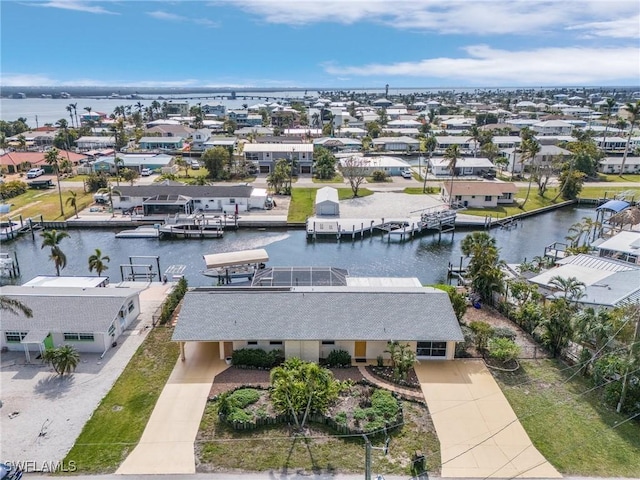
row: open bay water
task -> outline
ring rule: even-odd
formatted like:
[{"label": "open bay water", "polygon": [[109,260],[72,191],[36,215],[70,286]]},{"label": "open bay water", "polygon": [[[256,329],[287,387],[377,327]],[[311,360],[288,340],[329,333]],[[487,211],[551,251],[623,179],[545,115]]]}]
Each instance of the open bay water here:
[{"label": "open bay water", "polygon": [[[424,284],[445,283],[448,263],[458,264],[462,254],[460,248],[461,241],[471,230],[458,228],[454,235],[444,233],[439,244],[437,235],[422,235],[406,242],[390,241],[380,235],[353,240],[345,237],[339,242],[332,238],[320,238],[315,241],[308,240],[303,229],[280,229],[227,231],[222,239],[115,239],[115,231],[102,229],[68,229],[69,236],[59,244],[67,257],[67,265],[61,274],[78,276],[91,275],[88,270],[88,258],[97,248],[111,259],[106,274],[113,283],[121,281],[120,264],[130,264],[130,256],[159,256],[161,273],[171,265],[185,265],[185,276],[191,286],[215,285],[215,280],[199,273],[204,269],[203,255],[264,247],[270,256],[268,266],[329,266],[347,269],[352,276],[401,277],[417,277]],[[515,227],[508,229],[493,228],[489,233],[496,238],[501,258],[508,263],[519,263],[544,254],[544,247],[556,241],[563,241],[570,226],[586,217],[595,219],[595,209],[580,207],[567,207],[524,219]],[[38,275],[55,275],[55,268],[49,257],[49,248],[42,249],[39,233],[35,233],[35,240],[28,232],[15,240],[2,243],[2,252],[17,253],[22,276],[14,280],[3,278],[2,283],[21,284]],[[133,263],[152,263],[156,271],[155,260],[133,258]]]}]

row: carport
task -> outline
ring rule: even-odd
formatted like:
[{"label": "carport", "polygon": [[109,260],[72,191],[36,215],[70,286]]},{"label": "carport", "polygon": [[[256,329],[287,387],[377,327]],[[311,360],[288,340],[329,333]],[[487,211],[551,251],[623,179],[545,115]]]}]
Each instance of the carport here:
[{"label": "carport", "polygon": [[449,478],[561,478],[561,476],[534,446],[501,390],[482,360],[455,360],[450,362],[442,361],[423,362],[414,366],[440,441],[442,469],[441,476]]},{"label": "carport", "polygon": [[27,334],[20,342],[24,347],[25,355],[27,363],[31,363],[30,346],[33,345],[37,345],[40,355],[43,355],[45,350],[45,342],[48,337],[49,339],[50,332],[46,331],[32,330],[27,333]]}]

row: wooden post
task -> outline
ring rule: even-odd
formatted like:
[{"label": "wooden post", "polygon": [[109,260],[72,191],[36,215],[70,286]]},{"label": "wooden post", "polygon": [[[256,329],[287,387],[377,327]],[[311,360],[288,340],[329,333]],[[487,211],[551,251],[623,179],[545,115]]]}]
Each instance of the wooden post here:
[{"label": "wooden post", "polygon": [[179,342],[180,350],[180,357],[183,362],[186,360],[185,349],[185,342]]}]

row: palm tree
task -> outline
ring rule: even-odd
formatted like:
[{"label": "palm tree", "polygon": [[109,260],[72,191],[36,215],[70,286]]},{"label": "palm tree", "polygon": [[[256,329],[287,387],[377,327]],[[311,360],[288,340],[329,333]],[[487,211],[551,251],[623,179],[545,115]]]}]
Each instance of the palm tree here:
[{"label": "palm tree", "polygon": [[459,145],[458,144],[454,144],[447,147],[444,156],[445,159],[449,160],[447,167],[449,169],[451,176],[449,194],[449,205],[452,206],[454,197],[453,192],[453,182],[456,175],[456,167],[458,159],[461,157]]},{"label": "palm tree", "polygon": [[76,369],[80,359],[79,353],[77,351],[72,345],[64,345],[55,349],[50,349],[45,351],[42,358],[45,363],[51,364],[56,372],[62,377],[65,373],[69,374]]},{"label": "palm tree", "polygon": [[638,101],[634,104],[630,103],[626,103],[626,109],[630,116],[630,127],[624,152],[619,176],[622,177],[623,175],[628,152],[631,139],[635,125],[637,121],[640,116],[640,101]]},{"label": "palm tree", "polygon": [[117,156],[116,155],[114,159],[114,163],[116,170],[116,180],[117,186],[119,186],[120,168],[124,163],[123,159]]},{"label": "palm tree", "polygon": [[67,262],[66,260],[66,256],[63,251],[59,248],[59,244],[62,239],[69,237],[68,233],[63,231],[59,232],[54,229],[49,231],[45,231],[40,235],[43,239],[41,247],[42,249],[46,247],[51,247],[50,259],[53,261],[56,268],[56,272],[57,276],[60,276],[60,270],[65,268]]},{"label": "palm tree", "polygon": [[477,157],[477,153],[482,137],[482,133],[477,125],[472,125],[469,130],[470,138],[467,140],[473,140],[474,142],[474,157]]},{"label": "palm tree", "polygon": [[74,122],[73,115],[73,109],[72,105],[68,105],[66,108],[66,109],[69,113],[69,114],[71,121],[71,125],[73,129],[73,120]]},{"label": "palm tree", "polygon": [[89,271],[91,272],[95,269],[100,278],[102,272],[108,269],[106,263],[110,262],[110,257],[105,255],[103,257],[101,250],[96,248],[95,253],[90,256],[88,260],[89,266]]},{"label": "palm tree", "polygon": [[61,216],[64,218],[65,213],[64,213],[60,182],[60,163],[61,158],[59,155],[59,151],[55,148],[51,148],[45,155],[45,162],[52,167],[56,176],[59,195]]},{"label": "palm tree", "polygon": [[8,312],[18,316],[21,313],[30,319],[33,315],[31,308],[19,301],[5,296],[0,296],[0,310]]},{"label": "palm tree", "polygon": [[550,279],[548,285],[562,292],[564,300],[576,300],[584,295],[583,291],[585,287],[584,283],[580,281],[575,277],[569,277],[567,278],[557,275]]},{"label": "palm tree", "polygon": [[75,119],[75,125],[77,129],[79,127],[79,123],[77,113],[77,103],[73,103],[69,105],[72,107],[74,113]]},{"label": "palm tree", "polygon": [[606,101],[607,120],[604,133],[603,136],[603,141],[602,145],[604,150],[606,142],[606,138],[608,129],[611,119],[611,113],[613,109],[613,108],[616,104],[616,102],[615,98],[607,98]]},{"label": "palm tree", "polygon": [[[421,145],[421,148],[424,148],[428,152],[429,164],[430,164],[432,157],[433,152],[437,146],[437,139],[432,135],[427,136],[424,141]],[[423,175],[423,194],[426,190],[427,174],[428,166],[429,165],[425,165],[425,171]]]},{"label": "palm tree", "polygon": [[70,197],[66,199],[66,204],[69,205],[73,208],[74,208],[76,220],[78,218],[77,203],[77,193],[73,191],[70,191]]},{"label": "palm tree", "polygon": [[532,170],[529,175],[529,180],[527,193],[524,201],[523,206],[527,203],[529,196],[534,175],[533,169],[536,156],[540,151],[540,144],[533,138],[528,138],[523,141],[521,147],[521,162],[524,170],[524,164],[526,160],[529,160],[532,167]]}]

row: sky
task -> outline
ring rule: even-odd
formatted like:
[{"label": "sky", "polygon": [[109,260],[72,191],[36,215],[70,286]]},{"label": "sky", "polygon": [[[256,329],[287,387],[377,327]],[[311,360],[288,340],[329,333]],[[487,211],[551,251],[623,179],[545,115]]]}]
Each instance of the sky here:
[{"label": "sky", "polygon": [[640,1],[634,0],[266,0],[145,0],[0,0],[0,86],[94,86],[278,88],[385,88],[492,87],[593,86],[636,86],[640,84]]}]

